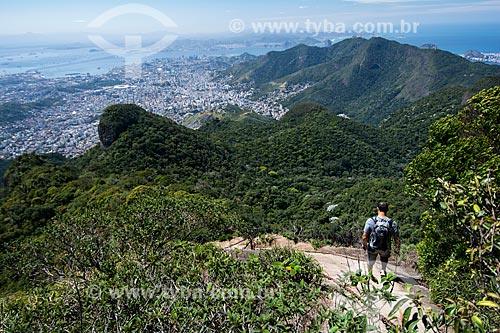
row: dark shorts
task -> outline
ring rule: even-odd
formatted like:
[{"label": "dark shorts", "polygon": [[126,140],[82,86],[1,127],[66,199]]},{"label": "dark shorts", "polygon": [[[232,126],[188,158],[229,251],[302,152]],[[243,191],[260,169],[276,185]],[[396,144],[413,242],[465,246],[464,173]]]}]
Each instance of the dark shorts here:
[{"label": "dark shorts", "polygon": [[367,252],[367,256],[369,261],[376,261],[378,255],[380,255],[380,260],[383,262],[388,262],[390,255],[390,249],[388,250],[373,250],[369,249]]}]

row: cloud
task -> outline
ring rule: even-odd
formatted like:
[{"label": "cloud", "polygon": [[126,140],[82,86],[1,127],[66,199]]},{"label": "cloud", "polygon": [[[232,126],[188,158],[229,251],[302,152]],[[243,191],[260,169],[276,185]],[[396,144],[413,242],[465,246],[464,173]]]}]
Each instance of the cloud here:
[{"label": "cloud", "polygon": [[454,4],[447,7],[443,7],[439,8],[437,7],[429,10],[429,12],[434,13],[460,13],[483,12],[494,12],[500,10],[500,1],[482,1],[478,2],[474,2],[461,4]]},{"label": "cloud", "polygon": [[412,10],[416,14],[450,14],[482,12],[487,13],[494,13],[500,11],[500,1],[496,0],[488,0],[486,1],[469,1],[461,3],[450,3],[445,6],[441,4],[413,5],[408,5],[402,4],[398,7],[403,10]]},{"label": "cloud", "polygon": [[71,21],[74,23],[87,23],[87,20],[79,19]]}]

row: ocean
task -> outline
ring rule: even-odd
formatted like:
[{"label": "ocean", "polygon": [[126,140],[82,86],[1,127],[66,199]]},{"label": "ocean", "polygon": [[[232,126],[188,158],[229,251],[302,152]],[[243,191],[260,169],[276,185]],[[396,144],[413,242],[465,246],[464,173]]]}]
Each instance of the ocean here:
[{"label": "ocean", "polygon": [[[62,77],[76,73],[96,75],[103,74],[116,67],[123,66],[124,62],[123,58],[111,55],[96,47],[79,45],[70,47],[52,46],[18,46],[0,47],[0,76],[5,75],[35,71],[42,73],[45,77]],[[436,26],[420,26],[418,33],[413,34],[385,36],[380,37],[396,40],[401,43],[419,46],[426,44],[435,44],[440,49],[457,54],[462,54],[469,50],[476,50],[482,52],[500,53],[500,25],[486,25],[478,27]],[[145,59],[208,55],[209,56],[238,55],[246,52],[258,56],[274,50],[279,51],[285,49],[277,44],[271,47],[244,47],[210,50],[164,51]],[[372,36],[363,36],[367,38]]]},{"label": "ocean", "polygon": [[448,25],[444,26],[436,25],[423,25],[418,27],[418,33],[412,33],[401,36],[396,36],[396,38],[391,38],[403,43],[418,46],[425,44],[433,44],[437,45],[439,49],[451,52],[457,54],[463,54],[469,50],[474,50],[486,53],[500,53],[500,24],[486,24],[484,25]]},{"label": "ocean", "polygon": [[[78,73],[95,75],[104,74],[116,67],[124,66],[124,58],[111,55],[102,50],[92,47],[69,48],[33,47],[21,47],[17,48],[0,49],[0,76],[34,71],[42,73],[46,77],[63,77],[69,75]],[[195,56],[224,56],[239,55],[246,52],[255,55],[261,55],[274,50],[283,50],[283,47],[243,47],[230,49],[208,50],[164,51],[149,57],[145,60],[157,58],[171,58]]]}]

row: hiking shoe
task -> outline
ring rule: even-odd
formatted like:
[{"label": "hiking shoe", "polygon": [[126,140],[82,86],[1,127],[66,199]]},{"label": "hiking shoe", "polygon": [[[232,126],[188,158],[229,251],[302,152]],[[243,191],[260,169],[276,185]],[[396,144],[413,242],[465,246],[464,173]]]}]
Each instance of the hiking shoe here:
[{"label": "hiking shoe", "polygon": [[382,279],[383,278],[387,276],[387,272],[385,271],[380,271],[380,275]]}]

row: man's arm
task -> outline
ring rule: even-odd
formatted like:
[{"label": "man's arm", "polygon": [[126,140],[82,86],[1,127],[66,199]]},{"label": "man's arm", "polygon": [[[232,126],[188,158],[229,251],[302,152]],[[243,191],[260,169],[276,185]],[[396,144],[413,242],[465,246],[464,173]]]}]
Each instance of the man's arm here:
[{"label": "man's arm", "polygon": [[394,246],[394,250],[395,254],[399,255],[400,249],[400,245],[399,230],[399,226],[397,222],[394,222],[393,227],[393,232]]},{"label": "man's arm", "polygon": [[395,234],[394,237],[394,247],[395,245],[394,251],[396,255],[399,255],[400,251],[400,241],[399,236]]},{"label": "man's arm", "polygon": [[362,239],[362,246],[365,251],[367,250],[367,242],[369,237],[367,232],[363,232]]},{"label": "man's arm", "polygon": [[370,234],[372,231],[374,220],[371,218],[365,222],[364,230],[363,228],[362,242],[362,246],[365,251],[367,250],[367,243],[370,236]]}]

